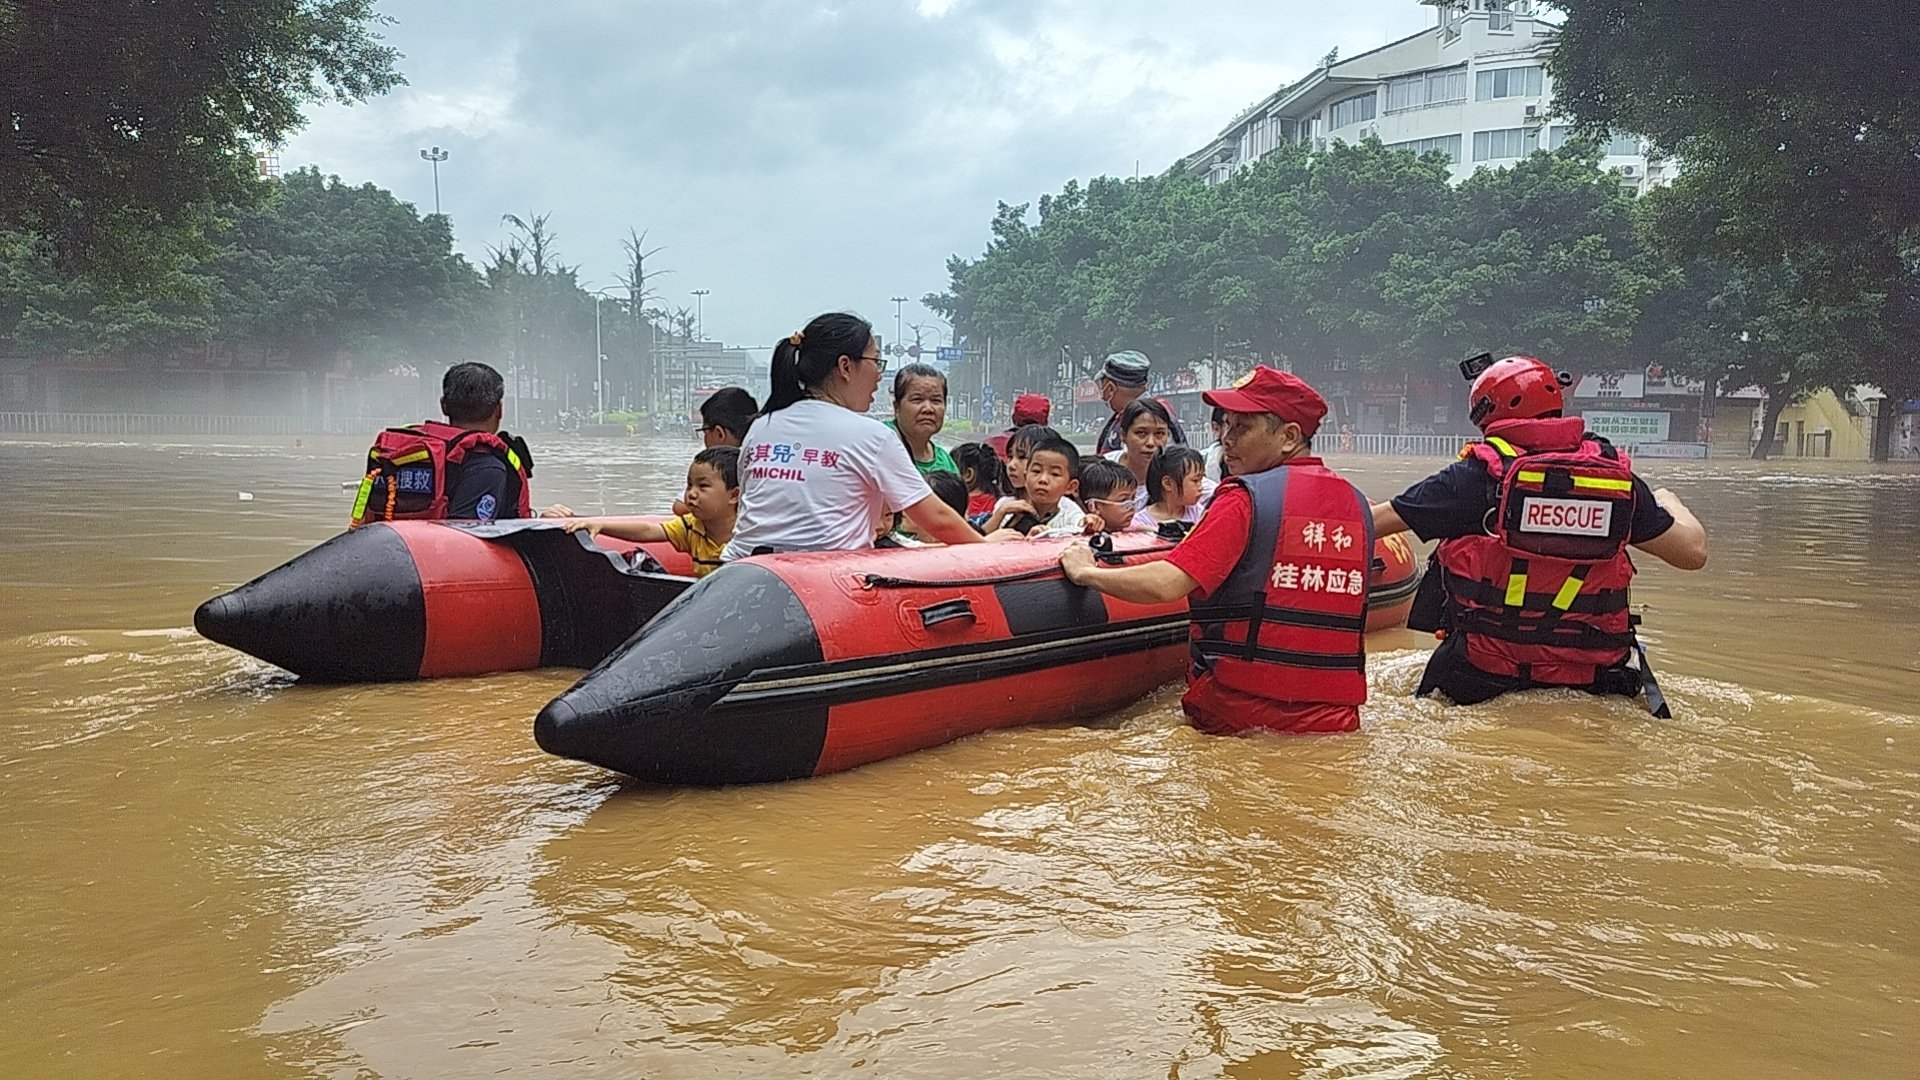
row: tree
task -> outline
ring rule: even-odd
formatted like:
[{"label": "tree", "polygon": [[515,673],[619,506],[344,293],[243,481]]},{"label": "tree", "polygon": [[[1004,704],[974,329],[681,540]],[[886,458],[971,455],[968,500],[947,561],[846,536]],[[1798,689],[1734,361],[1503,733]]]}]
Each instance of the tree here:
[{"label": "tree", "polygon": [[[1862,304],[1880,308],[1872,323],[1902,342],[1920,338],[1920,158],[1920,23],[1909,4],[1853,5],[1840,14],[1819,5],[1773,5],[1750,0],[1555,0],[1567,17],[1551,66],[1556,82],[1556,104],[1583,125],[1641,132],[1685,163],[1675,186],[1709,211],[1661,221],[1667,240],[1688,257],[1724,258],[1761,270],[1789,259],[1800,291],[1856,314]],[[1859,362],[1855,377],[1874,377],[1890,394],[1882,412],[1876,456],[1885,456],[1894,399],[1920,393],[1920,376],[1911,354],[1867,342],[1843,343]]]},{"label": "tree", "polygon": [[447,219],[434,214],[422,220],[411,207],[371,184],[351,186],[309,168],[287,175],[264,206],[237,212],[219,253],[204,268],[218,283],[219,335],[285,349],[299,366],[316,369],[331,365],[339,354],[351,351],[364,367],[456,359],[476,343],[473,317],[481,308],[480,277],[453,249]]},{"label": "tree", "polygon": [[1870,299],[1839,305],[1824,299],[1796,265],[1785,261],[1759,268],[1740,263],[1703,259],[1672,269],[1646,303],[1638,339],[1674,371],[1704,380],[1708,393],[1753,386],[1767,393],[1759,437],[1752,456],[1762,460],[1771,455],[1781,412],[1819,389],[1831,389],[1844,401],[1862,358],[1846,344],[1879,340],[1879,305]]},{"label": "tree", "polygon": [[[549,226],[552,214],[532,213],[523,218],[509,213],[500,220],[514,231],[505,248],[495,250],[494,259],[501,268],[494,287],[503,291],[510,315],[516,362],[536,381],[535,397],[551,397],[551,383],[557,380],[563,402],[570,399],[572,385],[583,379],[592,380],[593,330],[592,296],[579,287],[576,267],[561,262],[557,245],[558,234]],[[537,385],[543,379],[550,385]]]},{"label": "tree", "polygon": [[647,260],[664,250],[664,246],[646,247],[647,231],[636,231],[630,228],[629,237],[621,242],[627,257],[626,271],[617,278],[628,291],[627,307],[636,358],[634,377],[637,386],[649,388],[646,397],[651,398],[651,389],[657,385],[654,373],[653,335],[645,312],[649,305],[660,299],[660,294],[654,283],[656,278],[674,271],[647,268]]},{"label": "tree", "polygon": [[1665,264],[1636,232],[1635,203],[1611,173],[1599,170],[1599,147],[1578,141],[1554,153],[1537,152],[1509,168],[1478,171],[1455,189],[1456,215],[1433,259],[1402,258],[1385,290],[1387,302],[1410,311],[1416,347],[1451,359],[1488,349],[1498,355],[1536,355],[1576,372],[1608,372],[1644,366],[1645,358],[1631,349],[1643,301],[1658,287]]},{"label": "tree", "polygon": [[17,0],[0,4],[0,226],[44,236],[58,260],[130,281],[164,272],[182,238],[193,236],[210,206],[255,204],[266,194],[255,178],[254,149],[276,144],[301,123],[301,107],[316,100],[362,101],[400,83],[395,51],[381,43],[373,0],[205,0],[192,4],[131,4],[99,0]]},{"label": "tree", "polygon": [[0,232],[0,339],[25,354],[84,356],[117,354],[135,363],[156,360],[175,347],[206,341],[214,325],[212,298],[214,283],[185,260],[175,260],[153,275],[149,287],[136,294],[93,276],[64,272],[57,266],[51,244],[43,238],[26,234]]}]

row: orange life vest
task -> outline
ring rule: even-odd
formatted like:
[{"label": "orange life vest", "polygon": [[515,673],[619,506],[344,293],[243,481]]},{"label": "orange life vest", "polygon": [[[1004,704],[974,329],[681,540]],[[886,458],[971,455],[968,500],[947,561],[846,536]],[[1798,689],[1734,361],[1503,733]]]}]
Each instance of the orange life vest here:
[{"label": "orange life vest", "polygon": [[1635,506],[1635,485],[1629,456],[1586,434],[1579,418],[1499,421],[1488,426],[1486,441],[1470,444],[1461,454],[1481,460],[1499,493],[1484,534],[1441,541],[1435,555],[1444,575],[1449,632],[1466,634],[1466,657],[1478,669],[1535,685],[1585,686],[1594,682],[1599,669],[1624,665],[1634,644],[1627,592],[1635,570],[1627,552]]}]

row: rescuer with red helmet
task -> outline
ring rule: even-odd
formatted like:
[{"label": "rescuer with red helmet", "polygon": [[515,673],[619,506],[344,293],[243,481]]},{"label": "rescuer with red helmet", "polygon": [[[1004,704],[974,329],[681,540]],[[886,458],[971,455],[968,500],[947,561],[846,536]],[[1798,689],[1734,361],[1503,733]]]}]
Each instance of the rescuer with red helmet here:
[{"label": "rescuer with red helmet", "polygon": [[[1627,590],[1635,569],[1626,548],[1638,548],[1680,569],[1700,569],[1707,560],[1706,531],[1678,497],[1665,489],[1652,490],[1632,471],[1629,457],[1563,414],[1568,378],[1534,357],[1512,356],[1496,362],[1486,353],[1460,364],[1471,383],[1468,415],[1485,437],[1467,446],[1457,461],[1371,510],[1377,536],[1410,530],[1423,540],[1439,540],[1408,625],[1442,636],[1416,693],[1439,690],[1456,704],[1475,704],[1511,691],[1551,685],[1632,697],[1646,689],[1649,707],[1662,716],[1667,710],[1634,635]],[[1627,662],[1637,652],[1638,669]]]}]

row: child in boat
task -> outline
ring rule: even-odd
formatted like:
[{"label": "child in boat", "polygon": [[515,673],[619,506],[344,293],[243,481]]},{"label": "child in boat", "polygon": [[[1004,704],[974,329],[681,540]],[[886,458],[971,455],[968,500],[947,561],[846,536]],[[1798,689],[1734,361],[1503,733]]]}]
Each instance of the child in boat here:
[{"label": "child in boat", "polygon": [[990,445],[983,443],[968,443],[955,448],[952,455],[968,494],[965,514],[976,527],[983,522],[999,500],[1007,495],[1002,466],[999,456]]},{"label": "child in boat", "polygon": [[1206,462],[1202,454],[1186,446],[1168,445],[1155,452],[1147,467],[1148,502],[1132,519],[1135,528],[1171,536],[1184,536],[1201,517]]},{"label": "child in boat", "polygon": [[[942,470],[925,473],[925,478],[934,496],[959,513],[963,513],[968,501],[968,490],[958,475]],[[920,547],[936,545],[940,542],[922,538],[906,515],[896,513],[890,530],[875,541],[877,547]]]},{"label": "child in boat", "polygon": [[1023,499],[1025,495],[1029,457],[1033,446],[1039,442],[1063,438],[1054,430],[1044,425],[1027,425],[1017,429],[1007,440],[1007,456],[1005,464],[1005,476],[1008,482],[1005,497]]},{"label": "child in boat", "polygon": [[637,542],[665,542],[692,557],[695,577],[703,577],[721,565],[721,554],[735,528],[740,492],[738,465],[740,453],[737,447],[717,446],[699,451],[688,468],[686,488],[681,500],[689,512],[663,521],[648,521],[629,518],[580,518],[566,524],[566,532],[587,531],[591,537],[601,535]]},{"label": "child in boat", "polygon": [[1099,456],[1084,456],[1081,460],[1079,494],[1078,499],[1089,519],[1098,518],[1101,522],[1098,531],[1118,532],[1130,530],[1135,516],[1134,496],[1137,483],[1131,472],[1123,465]]},{"label": "child in boat", "polygon": [[1073,497],[1078,492],[1080,463],[1079,451],[1063,437],[1056,436],[1033,443],[1028,454],[1025,497],[1003,499],[985,525],[988,532],[1003,526],[1028,536],[1078,535],[1088,527],[1089,522],[1083,510]]}]

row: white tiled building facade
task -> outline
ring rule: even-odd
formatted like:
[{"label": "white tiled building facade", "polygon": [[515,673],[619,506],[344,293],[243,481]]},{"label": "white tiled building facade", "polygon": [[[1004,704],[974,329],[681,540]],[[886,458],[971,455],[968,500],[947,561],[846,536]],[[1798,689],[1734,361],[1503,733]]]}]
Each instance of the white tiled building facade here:
[{"label": "white tiled building facade", "polygon": [[[1539,19],[1534,0],[1439,0],[1436,27],[1320,69],[1242,112],[1207,146],[1186,159],[1186,168],[1215,185],[1283,144],[1301,143],[1320,151],[1336,140],[1354,144],[1375,136],[1391,148],[1443,152],[1451,158],[1456,182],[1481,167],[1508,165],[1538,148],[1557,149],[1571,130],[1567,119],[1551,117],[1552,78],[1543,67],[1553,48],[1554,26]],[[1646,157],[1639,139],[1619,135],[1609,142],[1602,167],[1619,170],[1622,184],[1639,193],[1672,179],[1673,163]]]}]

